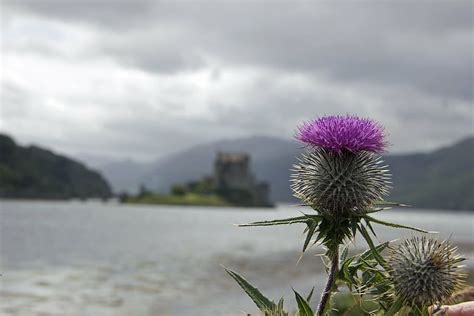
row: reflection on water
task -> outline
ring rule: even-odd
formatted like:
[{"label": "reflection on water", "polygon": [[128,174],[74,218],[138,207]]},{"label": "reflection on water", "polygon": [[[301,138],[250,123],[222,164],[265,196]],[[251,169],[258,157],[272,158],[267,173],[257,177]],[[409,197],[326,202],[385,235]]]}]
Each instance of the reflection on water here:
[{"label": "reflection on water", "polygon": [[[0,291],[0,311],[3,315],[244,315],[244,311],[254,311],[252,304],[219,266],[226,265],[243,273],[269,295],[277,299],[285,294],[291,307],[290,285],[303,292],[321,283],[324,276],[319,259],[314,257],[315,250],[310,251],[296,267],[303,236],[301,226],[270,228],[237,228],[231,224],[297,215],[300,208],[281,206],[274,210],[260,209],[215,208],[160,206],[126,206],[114,204],[67,202],[13,202],[1,201],[0,265],[2,273]],[[474,216],[467,213],[433,212],[420,212],[412,209],[387,211],[376,216],[441,232],[441,238],[451,238],[469,257],[472,252]],[[376,227],[381,241],[410,236],[411,232]],[[365,247],[359,240],[354,247]]]}]

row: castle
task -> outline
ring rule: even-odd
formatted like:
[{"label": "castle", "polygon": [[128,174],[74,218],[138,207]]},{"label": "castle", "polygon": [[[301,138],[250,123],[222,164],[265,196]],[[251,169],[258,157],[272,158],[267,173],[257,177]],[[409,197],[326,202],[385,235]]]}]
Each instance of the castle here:
[{"label": "castle", "polygon": [[214,177],[213,181],[217,193],[223,196],[230,201],[238,205],[255,206],[271,206],[269,199],[269,185],[265,182],[258,182],[250,169],[250,156],[246,153],[230,153],[218,152],[216,158],[214,165]]}]

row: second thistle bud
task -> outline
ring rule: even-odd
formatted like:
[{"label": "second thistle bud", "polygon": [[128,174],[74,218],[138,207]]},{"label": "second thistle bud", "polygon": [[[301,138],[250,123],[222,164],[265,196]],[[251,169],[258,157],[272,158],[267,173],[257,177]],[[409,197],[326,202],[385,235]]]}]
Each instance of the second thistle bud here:
[{"label": "second thistle bud", "polygon": [[405,241],[396,248],[392,248],[392,253],[389,262],[390,269],[389,273],[394,285],[395,295],[404,302],[405,305],[423,307],[444,301],[463,285],[464,276],[460,271],[460,263],[465,259],[455,254],[456,248],[451,246],[447,241],[439,241],[424,237],[414,237]]}]

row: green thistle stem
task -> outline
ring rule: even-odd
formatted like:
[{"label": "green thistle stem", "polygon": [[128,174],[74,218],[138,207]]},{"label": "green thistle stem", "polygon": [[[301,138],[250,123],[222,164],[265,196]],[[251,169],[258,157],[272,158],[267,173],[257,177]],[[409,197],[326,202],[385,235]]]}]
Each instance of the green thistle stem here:
[{"label": "green thistle stem", "polygon": [[326,308],[328,304],[330,299],[331,293],[333,289],[337,272],[338,272],[339,258],[338,252],[339,252],[338,246],[336,250],[336,252],[335,250],[331,259],[331,264],[330,271],[329,273],[327,282],[322,294],[320,303],[319,303],[317,311],[316,316],[322,316],[325,314]]}]

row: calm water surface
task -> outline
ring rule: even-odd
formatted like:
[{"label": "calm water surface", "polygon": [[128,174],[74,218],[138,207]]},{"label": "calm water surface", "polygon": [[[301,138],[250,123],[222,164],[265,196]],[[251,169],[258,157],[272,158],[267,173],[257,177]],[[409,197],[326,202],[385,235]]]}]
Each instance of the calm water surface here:
[{"label": "calm water surface", "polygon": [[[86,202],[40,202],[0,201],[0,315],[244,315],[255,310],[250,302],[223,271],[221,265],[229,266],[246,275],[266,293],[276,299],[284,295],[291,307],[290,285],[303,292],[315,285],[319,291],[324,277],[319,258],[312,256],[317,250],[311,252],[296,266],[303,237],[303,226],[267,228],[237,228],[232,224],[297,215],[300,208],[281,206],[273,210],[257,209],[158,206],[127,206],[110,203]],[[474,234],[474,213],[437,212],[410,209],[385,211],[376,215],[380,219],[391,220],[440,232],[440,238],[451,238],[468,257],[472,257]],[[378,226],[380,241],[412,236],[412,232],[389,229]],[[364,247],[363,242],[357,241],[354,247]]]}]

